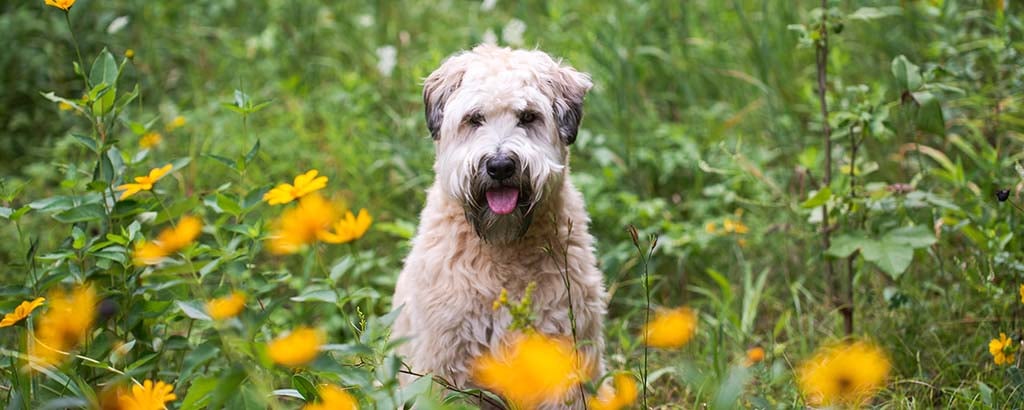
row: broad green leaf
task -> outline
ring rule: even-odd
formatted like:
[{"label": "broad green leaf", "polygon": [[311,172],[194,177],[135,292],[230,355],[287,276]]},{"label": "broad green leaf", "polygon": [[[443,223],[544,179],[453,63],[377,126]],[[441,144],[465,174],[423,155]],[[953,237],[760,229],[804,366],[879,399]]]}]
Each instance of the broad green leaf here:
[{"label": "broad green leaf", "polygon": [[217,386],[219,382],[217,377],[201,377],[194,380],[187,390],[187,393],[181,404],[180,410],[197,410],[205,407],[210,400],[210,395]]},{"label": "broad green leaf", "polygon": [[192,319],[198,320],[211,321],[212,319],[205,311],[205,310],[199,307],[197,303],[193,302],[175,301],[175,303],[182,311],[185,315]]},{"label": "broad green leaf", "polygon": [[858,231],[851,234],[846,234],[838,235],[832,239],[830,248],[826,252],[827,255],[839,258],[848,257],[856,251],[862,249],[865,245],[867,243],[871,241],[863,232]]},{"label": "broad green leaf", "polygon": [[54,219],[63,223],[69,223],[93,221],[103,219],[106,214],[102,205],[98,203],[91,203],[89,204],[81,205],[53,215]]},{"label": "broad green leaf", "polygon": [[873,263],[890,275],[893,279],[897,279],[909,266],[913,258],[914,249],[908,245],[883,240],[881,241],[868,241],[861,249],[861,253],[865,259]]},{"label": "broad green leaf", "polygon": [[337,296],[334,290],[322,289],[320,290],[316,290],[308,291],[299,296],[293,297],[289,299],[296,302],[320,302],[335,303],[337,300]]},{"label": "broad green leaf", "polygon": [[921,87],[922,82],[919,68],[908,60],[903,54],[895,58],[891,64],[891,70],[901,88],[905,90],[914,91]]},{"label": "broad green leaf", "polygon": [[916,124],[917,128],[934,134],[940,136],[945,136],[945,123],[941,105],[935,95],[929,92],[914,92],[912,97],[918,102],[919,106],[916,117]]},{"label": "broad green leaf", "polygon": [[318,397],[314,383],[301,374],[292,375],[292,385],[301,395],[306,401],[313,401]]},{"label": "broad green leaf", "polygon": [[97,153],[99,152],[99,147],[95,139],[88,136],[76,133],[71,134],[75,141],[91,150],[92,152]]},{"label": "broad green leaf", "polygon": [[801,205],[802,208],[814,208],[819,207],[825,204],[832,197],[832,193],[830,187],[826,186],[818,191],[804,202]]},{"label": "broad green leaf", "polygon": [[221,193],[217,193],[216,198],[216,205],[223,211],[236,216],[242,213],[242,209],[238,203],[233,199],[228,196]]},{"label": "broad green leaf", "polygon": [[885,234],[882,241],[885,242],[909,246],[916,249],[930,246],[937,242],[937,240],[933,232],[923,226],[904,227],[898,228]]},{"label": "broad green leaf", "polygon": [[105,48],[96,59],[92,66],[89,78],[91,85],[105,84],[112,87],[116,85],[118,74],[118,68],[115,60],[112,54]]}]

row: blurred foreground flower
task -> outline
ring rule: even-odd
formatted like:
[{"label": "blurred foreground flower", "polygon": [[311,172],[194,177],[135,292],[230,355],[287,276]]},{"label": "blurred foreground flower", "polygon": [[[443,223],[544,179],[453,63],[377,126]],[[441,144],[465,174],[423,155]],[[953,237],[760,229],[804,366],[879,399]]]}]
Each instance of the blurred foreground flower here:
[{"label": "blurred foreground flower", "polygon": [[119,200],[123,200],[141,191],[148,191],[152,189],[154,184],[172,169],[172,164],[168,164],[160,168],[153,168],[147,176],[134,177],[135,183],[131,183],[119,185],[115,190],[124,191],[119,199]]},{"label": "blurred foreground flower", "polygon": [[607,386],[602,386],[598,392],[598,396],[589,400],[589,408],[592,410],[618,410],[623,408],[627,408],[636,400],[638,393],[635,381],[629,374],[617,374],[614,379],[614,389]]},{"label": "blurred foreground flower", "polygon": [[46,5],[54,7],[67,11],[73,6],[76,0],[45,0]]},{"label": "blurred foreground flower", "polygon": [[885,353],[875,345],[864,341],[855,341],[819,349],[813,357],[802,364],[798,370],[798,384],[807,403],[812,406],[830,406],[837,405],[860,406],[866,404],[885,383],[890,370],[891,364]]},{"label": "blurred foreground flower", "polygon": [[173,118],[171,122],[166,125],[165,128],[168,132],[170,132],[182,127],[186,124],[186,120],[184,116],[179,115]]},{"label": "blurred foreground flower", "polygon": [[497,350],[477,358],[472,367],[472,379],[479,385],[501,395],[518,408],[534,408],[545,403],[558,403],[565,399],[567,393],[583,379],[584,367],[580,365],[579,358],[570,340],[548,337],[532,332],[514,335],[511,342]]},{"label": "blurred foreground flower", "polygon": [[695,332],[698,320],[696,312],[686,307],[682,307],[674,309],[659,311],[654,318],[646,327],[643,332],[645,342],[649,347],[664,348],[680,348],[691,340]]},{"label": "blurred foreground flower", "polygon": [[271,205],[286,204],[301,197],[324,188],[328,180],[326,176],[318,176],[318,171],[314,169],[307,172],[294,178],[293,184],[282,183],[277,186],[266,193],[262,198]]},{"label": "blurred foreground flower", "polygon": [[325,341],[323,333],[318,330],[306,327],[299,327],[286,335],[273,340],[267,345],[267,350],[270,357],[273,362],[289,367],[297,367],[308,363],[314,360],[319,353],[319,349]]},{"label": "blurred foreground flower", "polygon": [[996,339],[992,339],[989,344],[989,353],[993,356],[993,360],[996,365],[1003,365],[1012,363],[1013,359],[1013,341],[1004,333],[1000,333],[1000,337]]},{"label": "blurred foreground flower", "polygon": [[173,392],[173,386],[162,381],[158,381],[154,384],[152,380],[145,380],[142,385],[133,385],[130,392],[121,392],[118,397],[119,410],[162,410],[167,408],[166,403],[175,400],[176,396]]},{"label": "blurred foreground flower", "polygon": [[134,255],[134,263],[138,266],[157,264],[163,258],[191,244],[200,233],[202,226],[202,222],[199,218],[191,216],[183,216],[178,222],[177,226],[163,230],[154,241],[146,242],[141,242],[136,245]]},{"label": "blurred foreground flower", "polygon": [[307,404],[303,407],[303,410],[358,410],[358,402],[348,393],[340,387],[332,385],[321,385],[317,391],[320,399],[317,403]]},{"label": "blurred foreground flower", "polygon": [[352,212],[346,212],[344,219],[342,219],[334,223],[334,232],[324,232],[319,235],[320,239],[328,243],[341,244],[350,242],[360,238],[365,234],[372,222],[372,218],[364,208],[359,210],[358,217],[354,216]]},{"label": "blurred foreground flower", "polygon": [[1021,298],[1021,302],[1024,303],[1024,284],[1023,284],[1019,286],[1019,291]]},{"label": "blurred foreground flower", "polygon": [[143,135],[139,141],[139,145],[144,149],[150,149],[158,145],[162,142],[163,138],[159,132],[151,131]]},{"label": "blurred foreground flower", "polygon": [[45,301],[45,298],[40,297],[30,301],[24,301],[16,307],[14,311],[11,313],[6,314],[0,322],[0,328],[4,327],[8,327],[13,325],[29,316],[33,311]]},{"label": "blurred foreground flower", "polygon": [[29,354],[37,363],[48,366],[54,366],[63,361],[65,355],[85,341],[91,329],[95,316],[95,309],[98,302],[95,289],[86,283],[75,288],[70,294],[58,289],[51,292],[48,296],[49,308],[38,320],[35,327],[35,334],[29,349]]},{"label": "blurred foreground flower", "polygon": [[[289,254],[297,252],[307,245],[314,243],[318,240],[328,243],[336,244],[350,242],[363,236],[372,222],[372,218],[365,209],[361,210],[358,217],[354,216],[351,212],[346,212],[345,217],[340,219],[340,210],[317,193],[301,197],[297,207],[285,210],[280,217],[274,224],[274,228],[269,240],[269,250],[275,254]],[[334,224],[334,232],[328,230]]]},{"label": "blurred foreground flower", "polygon": [[245,306],[246,298],[246,294],[236,291],[227,296],[210,300],[206,304],[206,310],[210,317],[216,320],[222,320],[231,318],[236,316],[242,312]]}]

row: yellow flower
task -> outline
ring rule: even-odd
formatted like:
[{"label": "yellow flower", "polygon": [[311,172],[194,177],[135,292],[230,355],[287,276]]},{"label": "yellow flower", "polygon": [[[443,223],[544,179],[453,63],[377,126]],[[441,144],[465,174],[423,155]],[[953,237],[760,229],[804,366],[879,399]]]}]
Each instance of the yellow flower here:
[{"label": "yellow flower", "polygon": [[89,285],[80,285],[69,294],[59,289],[53,291],[48,295],[49,307],[36,323],[35,334],[29,354],[44,365],[55,365],[61,362],[65,354],[85,341],[91,329],[94,320],[97,301],[95,289]]},{"label": "yellow flower", "polygon": [[365,209],[361,209],[357,217],[350,211],[346,212],[344,219],[335,222],[334,227],[334,232],[323,232],[319,233],[318,238],[325,242],[336,244],[347,243],[360,238],[365,234],[372,222],[372,218]]},{"label": "yellow flower", "polygon": [[302,410],[358,410],[358,401],[341,388],[333,385],[321,385],[317,391],[320,398],[319,402],[311,404],[306,404]]},{"label": "yellow flower", "polygon": [[317,357],[320,347],[324,343],[325,338],[322,332],[308,327],[301,327],[294,330],[289,334],[273,340],[267,345],[267,350],[270,357],[273,362],[289,367],[297,367],[309,363]]},{"label": "yellow flower", "polygon": [[234,291],[231,295],[211,300],[206,303],[206,312],[215,320],[222,320],[234,317],[244,310],[246,300],[246,296],[243,292]]},{"label": "yellow flower", "polygon": [[169,172],[172,168],[172,164],[168,164],[163,167],[152,169],[147,176],[134,177],[135,183],[122,184],[115,189],[124,191],[119,199],[119,200],[123,200],[143,190],[150,191],[155,183]]},{"label": "yellow flower", "polygon": [[338,210],[318,194],[302,196],[297,207],[285,210],[275,225],[269,241],[269,248],[273,254],[288,254],[297,252],[305,245],[313,243],[321,236],[327,233],[327,229],[331,223],[337,220]]},{"label": "yellow flower", "polygon": [[202,221],[198,218],[191,216],[184,216],[179,221],[176,227],[169,228],[161,231],[156,240],[137,244],[134,254],[134,261],[137,266],[157,264],[164,257],[177,251],[191,244],[200,233],[202,226]]},{"label": "yellow flower", "polygon": [[174,118],[171,122],[167,124],[165,128],[168,132],[173,131],[184,126],[186,123],[185,117],[179,115]]},{"label": "yellow flower", "polygon": [[513,336],[509,344],[476,359],[473,364],[471,377],[479,385],[501,395],[519,408],[534,408],[545,403],[557,403],[566,398],[566,394],[583,379],[584,370],[579,361],[579,357],[570,341],[559,338],[552,338],[532,332]]},{"label": "yellow flower", "polygon": [[716,223],[712,222],[707,222],[705,225],[705,229],[706,233],[711,234],[715,234],[717,231],[717,227]]},{"label": "yellow flower", "polygon": [[6,314],[0,322],[0,328],[11,326],[24,319],[30,315],[33,311],[45,301],[45,298],[40,297],[30,301],[24,301],[11,313]]},{"label": "yellow flower", "polygon": [[55,7],[67,11],[73,6],[76,0],[45,0],[45,5]]},{"label": "yellow flower", "polygon": [[124,53],[125,57],[129,59],[133,59],[135,56],[135,51],[132,49],[126,49]]},{"label": "yellow flower", "polygon": [[629,407],[637,398],[637,390],[636,383],[630,375],[626,374],[617,374],[614,379],[614,390],[606,386],[602,386],[598,391],[598,396],[589,400],[589,408],[593,410],[617,410]]},{"label": "yellow flower", "polygon": [[643,335],[648,346],[660,348],[678,348],[683,346],[691,340],[695,332],[698,320],[697,315],[693,310],[685,307],[660,311],[644,330]]},{"label": "yellow flower", "polygon": [[749,227],[745,225],[742,221],[726,218],[723,222],[723,228],[725,232],[730,233],[741,234],[739,235],[745,234],[749,232]]},{"label": "yellow flower", "polygon": [[746,353],[746,364],[748,367],[758,363],[764,360],[766,354],[764,349],[760,347],[753,347],[755,348],[748,349]]},{"label": "yellow flower", "polygon": [[120,406],[120,410],[162,410],[167,408],[166,403],[175,400],[176,396],[173,392],[173,386],[161,381],[154,382],[150,380],[145,380],[142,385],[133,385],[130,393],[125,392],[121,392],[118,397],[118,403]]},{"label": "yellow flower", "polygon": [[830,406],[837,405],[860,406],[866,404],[877,391],[884,386],[890,370],[891,364],[885,353],[875,345],[864,341],[856,341],[836,345],[820,349],[813,357],[802,364],[797,372],[799,386],[807,403],[812,406]]},{"label": "yellow flower", "polygon": [[58,105],[59,110],[62,111],[69,111],[73,109],[73,106],[67,102],[61,101]]},{"label": "yellow flower", "polygon": [[992,339],[989,344],[989,353],[993,356],[993,360],[996,365],[1000,365],[1011,364],[1013,360],[1013,354],[1012,350],[1013,344],[1012,340],[1007,337],[1005,333],[1000,333],[1000,337],[996,339]]},{"label": "yellow flower", "polygon": [[1022,303],[1024,303],[1024,284],[1023,284],[1021,285],[1020,286],[1019,291],[1021,298]]},{"label": "yellow flower", "polygon": [[310,193],[324,188],[328,180],[326,176],[318,176],[318,171],[314,169],[307,172],[294,178],[294,185],[285,183],[279,185],[266,193],[263,198],[266,201],[271,205],[285,204],[302,197]]},{"label": "yellow flower", "polygon": [[147,149],[153,148],[161,143],[163,139],[162,135],[158,132],[152,131],[143,135],[139,142],[139,144],[142,148]]}]

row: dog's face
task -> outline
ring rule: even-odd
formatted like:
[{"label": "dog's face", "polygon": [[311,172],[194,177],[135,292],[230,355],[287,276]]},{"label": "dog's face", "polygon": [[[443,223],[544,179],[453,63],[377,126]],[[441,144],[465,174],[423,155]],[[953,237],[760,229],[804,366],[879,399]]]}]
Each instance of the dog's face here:
[{"label": "dog's face", "polygon": [[426,79],[424,89],[425,113],[428,127],[436,143],[435,173],[439,185],[450,197],[463,205],[467,218],[481,238],[490,243],[501,244],[513,241],[525,234],[537,205],[548,198],[564,181],[568,156],[568,146],[575,140],[582,114],[583,97],[592,85],[588,76],[560,64],[543,52],[508,49],[482,45],[470,51],[452,56]]}]

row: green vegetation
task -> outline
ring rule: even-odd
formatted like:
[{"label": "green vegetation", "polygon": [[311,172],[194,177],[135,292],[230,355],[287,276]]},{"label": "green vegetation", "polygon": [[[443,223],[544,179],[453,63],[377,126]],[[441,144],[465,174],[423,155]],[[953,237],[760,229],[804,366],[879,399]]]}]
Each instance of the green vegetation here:
[{"label": "green vegetation", "polygon": [[[156,379],[174,386],[171,408],[299,408],[322,382],[345,387],[366,408],[393,408],[414,399],[424,408],[461,405],[458,393],[445,402],[427,379],[399,389],[400,364],[388,335],[390,296],[430,181],[433,147],[422,116],[421,81],[449,54],[484,41],[545,50],[594,77],[581,132],[572,150],[573,178],[586,199],[611,299],[607,330],[609,368],[648,376],[647,403],[654,408],[798,408],[806,403],[794,373],[817,349],[848,336],[874,341],[891,359],[890,378],[869,404],[886,408],[1024,408],[1020,347],[1024,334],[1024,248],[1014,233],[1024,213],[1024,68],[1020,5],[1003,0],[829,1],[826,12],[815,2],[768,0],[595,2],[580,0],[509,2],[358,2],[266,1],[164,2],[79,0],[68,13],[35,0],[0,4],[0,36],[6,40],[0,68],[0,313],[10,313],[25,299],[49,298],[29,319],[0,329],[0,400],[10,408],[89,408],[103,401],[106,386]],[[260,200],[269,189],[313,168],[330,178],[323,194],[355,212],[365,207],[374,220],[364,237],[342,244],[318,243],[295,255],[273,255],[266,241],[285,209]],[[59,367],[23,371],[33,334],[46,341],[47,312],[90,298],[82,291],[65,301],[50,292],[89,282],[96,292],[96,324],[79,340],[68,330]],[[690,306],[700,317],[695,336],[680,350],[651,349],[648,370],[642,341],[648,274],[650,300],[657,307]],[[282,366],[266,343],[302,325],[319,327],[326,341],[315,361],[299,370]],[[153,264],[135,263],[142,242],[177,227],[190,215],[202,220],[202,233]],[[235,319],[213,320],[204,303],[234,291],[246,294],[245,310]],[[120,202],[116,188],[169,163],[173,169],[156,184]],[[748,367],[746,351],[762,346],[765,360]],[[1002,332],[1012,341],[994,355],[988,347]],[[819,79],[824,80],[827,123],[822,121]]]}]

